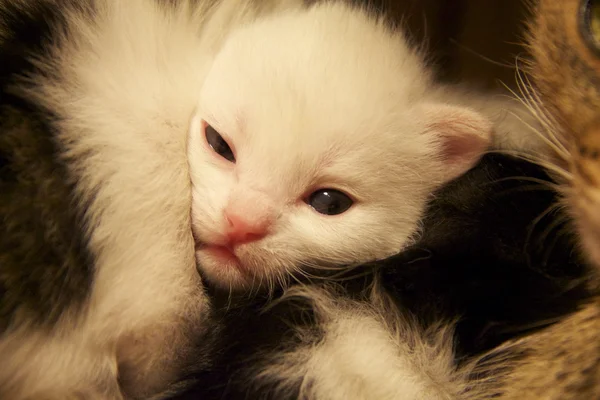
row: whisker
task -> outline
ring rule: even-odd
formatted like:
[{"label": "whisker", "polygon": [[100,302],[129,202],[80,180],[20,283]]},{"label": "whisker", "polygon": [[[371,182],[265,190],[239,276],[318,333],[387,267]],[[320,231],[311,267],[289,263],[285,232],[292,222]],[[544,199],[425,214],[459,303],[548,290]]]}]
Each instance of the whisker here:
[{"label": "whisker", "polygon": [[339,267],[333,266],[325,266],[317,264],[306,264],[307,267],[310,267],[314,269],[326,271],[338,271],[341,269],[345,268],[346,267],[337,266]]},{"label": "whisker", "polygon": [[[296,274],[290,274],[291,278],[299,285],[303,285],[303,283],[299,278],[294,275]],[[308,278],[302,270],[303,269],[298,269],[296,273],[297,273],[307,278],[308,280]]]},{"label": "whisker", "polygon": [[[545,189],[550,189],[555,191],[559,190],[560,187],[561,186],[553,182],[541,179],[532,177],[520,176],[514,176],[512,177],[500,178],[489,183],[489,185],[500,183],[508,181],[516,181],[531,182],[539,184],[534,186],[541,186]],[[532,187],[535,185],[522,186],[525,187]],[[517,187],[518,190],[521,187]]]},{"label": "whisker", "polygon": [[233,290],[232,283],[230,280],[229,285],[228,298],[226,308],[226,312],[228,312],[231,310],[233,299]]},{"label": "whisker", "polygon": [[544,159],[538,158],[533,155],[525,153],[515,150],[503,150],[494,150],[493,152],[501,154],[509,155],[538,165],[561,176],[563,178],[569,181],[573,179],[572,173],[556,165],[551,163]]},{"label": "whisker", "polygon": [[524,253],[527,254],[528,262],[530,265],[529,255],[528,251],[531,239],[536,227],[545,217],[554,212],[564,207],[561,203],[554,203],[546,208],[540,215],[533,220],[529,227],[524,246]]},{"label": "whisker", "polygon": [[562,158],[566,160],[569,154],[562,144],[557,144],[557,142],[550,139],[553,135],[547,136],[549,135],[544,134],[537,129],[528,122],[526,122],[523,118],[512,111],[509,111],[512,115],[531,131],[536,134],[539,138],[558,155]]},{"label": "whisker", "polygon": [[494,65],[509,69],[514,69],[515,67],[511,64],[507,63],[503,63],[494,60],[479,53],[467,46],[459,42],[452,38],[448,41],[461,49],[487,62]]},{"label": "whisker", "polygon": [[545,243],[552,232],[554,231],[555,235],[553,239],[550,244],[544,247],[544,264],[547,263],[561,235],[562,229],[565,224],[569,221],[567,217],[562,215],[551,223],[544,231],[541,236],[540,241],[541,243]]},{"label": "whisker", "polygon": [[288,276],[291,276],[286,272],[287,270],[288,269],[280,268],[280,272],[277,275],[277,281],[279,285],[279,287],[287,287],[288,285]]},{"label": "whisker", "polygon": [[331,271],[335,272],[326,276],[315,275],[309,271],[302,270],[303,275],[309,279],[326,280],[332,281],[340,279],[340,277],[344,277],[349,272],[363,265],[362,264],[338,266],[336,267],[328,267],[322,268],[323,266],[310,261],[303,261],[302,264],[310,269],[319,270]]},{"label": "whisker", "polygon": [[274,289],[274,283],[273,281],[274,277],[270,274],[268,274],[267,277],[267,291],[269,299],[270,297],[270,293],[272,293]]},{"label": "whisker", "polygon": [[513,112],[511,113],[522,122],[560,157],[564,160],[570,159],[570,153],[565,147],[562,141],[557,138],[556,133],[558,124],[554,118],[541,107],[542,103],[537,92],[531,89],[531,85],[527,76],[523,77],[524,73],[519,66],[520,58],[517,56],[515,60],[515,75],[520,96],[511,88],[502,82],[502,84],[512,95],[514,100],[518,101],[523,104],[533,117],[538,121],[545,132],[544,133],[533,127]]},{"label": "whisker", "polygon": [[511,92],[515,98],[525,105],[539,121],[543,126],[544,128],[553,127],[549,117],[540,106],[539,98],[537,98],[537,93],[531,90],[529,84],[524,81],[523,74],[524,74],[517,66],[515,77],[520,96],[516,94],[513,90],[505,85],[505,88]]},{"label": "whisker", "polygon": [[562,159],[566,159],[569,157],[569,153],[562,143],[556,139],[552,132],[553,132],[552,125],[542,116],[544,115],[536,104],[538,103],[532,100],[527,89],[523,89],[521,82],[518,86],[522,96],[520,96],[512,89],[506,85],[503,86],[515,97],[512,98],[522,103],[530,113],[541,125],[544,129],[545,133],[541,132],[535,127],[511,110],[509,112],[538,137]]},{"label": "whisker", "polygon": [[[337,271],[345,269],[347,267],[343,266],[333,265],[327,266],[320,263],[319,264],[309,260],[304,260],[300,262],[300,264],[306,267],[311,268],[316,270],[331,271]],[[338,261],[333,258],[330,260],[324,259],[323,261],[330,264],[334,264]]]},{"label": "whisker", "polygon": [[360,273],[344,276],[338,277],[340,278],[334,278],[335,281],[341,282],[363,277],[371,275],[374,272],[371,270],[364,270],[366,271]]},{"label": "whisker", "polygon": [[[563,224],[568,221],[568,218],[564,215],[566,214],[559,214],[559,215],[555,217],[551,224],[545,229],[544,230],[540,236],[540,239],[542,243],[546,241],[549,235],[556,227],[557,226]],[[556,211],[560,211],[564,209],[565,205],[558,203],[558,207],[556,207]]]},{"label": "whisker", "polygon": [[531,88],[534,88],[529,79],[529,75],[525,71],[519,67],[519,63],[521,60],[520,55],[515,56],[515,62],[516,68],[515,73],[515,77],[519,86],[519,91],[525,98],[531,106],[535,108],[538,112],[538,116],[548,122],[552,125],[555,121],[553,116],[545,112],[545,111],[541,106],[542,103],[537,92]]},{"label": "whisker", "polygon": [[542,191],[555,193],[557,189],[553,188],[547,187],[540,185],[528,185],[526,186],[522,186],[518,187],[508,188],[498,193],[498,195],[502,196],[509,195],[516,193],[533,192],[540,192]]},{"label": "whisker", "polygon": [[262,285],[264,277],[263,274],[260,274],[259,279],[258,285],[255,284],[257,279],[256,275],[253,275],[253,276],[250,293],[249,295],[251,298],[254,294],[254,290],[256,289],[256,294],[258,294]]},{"label": "whisker", "polygon": [[[553,149],[565,160],[570,159],[570,153],[561,140],[556,135],[558,123],[552,114],[548,113],[542,106],[543,103],[540,98],[538,93],[532,89],[531,83],[527,74],[518,67],[519,57],[516,58],[517,65],[516,74],[516,78],[519,90],[522,96],[517,96],[511,89],[507,87],[510,92],[527,107],[538,120],[544,129],[545,133],[544,137],[554,144]],[[541,132],[534,131],[540,135]]]},{"label": "whisker", "polygon": [[[546,121],[548,125],[550,133],[556,133],[554,128],[558,125],[556,120],[553,114],[547,112],[547,111],[542,105],[543,103],[537,91],[533,90],[533,86],[529,79],[529,75],[524,72],[523,71],[523,75],[520,75],[520,81],[526,80],[526,86],[524,83],[524,89],[528,95],[531,102],[538,112],[538,116]],[[558,145],[563,143],[557,139],[559,138],[554,137]]]}]

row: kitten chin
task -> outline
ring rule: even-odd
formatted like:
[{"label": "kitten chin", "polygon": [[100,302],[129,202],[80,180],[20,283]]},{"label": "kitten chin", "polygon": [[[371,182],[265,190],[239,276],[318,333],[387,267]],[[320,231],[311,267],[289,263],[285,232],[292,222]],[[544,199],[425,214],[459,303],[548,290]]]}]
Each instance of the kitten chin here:
[{"label": "kitten chin", "polygon": [[216,246],[208,247],[201,245],[196,250],[196,262],[200,273],[209,281],[223,288],[233,291],[250,290],[253,285],[253,276],[250,270],[253,267],[247,264],[243,264],[238,256],[234,254],[232,250],[225,247],[218,247]]}]

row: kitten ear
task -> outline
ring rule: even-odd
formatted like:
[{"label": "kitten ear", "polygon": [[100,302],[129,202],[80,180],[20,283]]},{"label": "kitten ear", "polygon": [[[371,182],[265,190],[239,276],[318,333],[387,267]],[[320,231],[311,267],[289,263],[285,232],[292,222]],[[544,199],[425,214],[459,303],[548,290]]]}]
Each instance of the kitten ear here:
[{"label": "kitten ear", "polygon": [[480,113],[466,107],[438,104],[425,105],[426,134],[434,135],[433,142],[439,145],[437,149],[437,157],[442,163],[442,169],[445,173],[445,179],[452,179],[459,176],[476,164],[490,145],[492,140],[493,126],[492,121]]}]

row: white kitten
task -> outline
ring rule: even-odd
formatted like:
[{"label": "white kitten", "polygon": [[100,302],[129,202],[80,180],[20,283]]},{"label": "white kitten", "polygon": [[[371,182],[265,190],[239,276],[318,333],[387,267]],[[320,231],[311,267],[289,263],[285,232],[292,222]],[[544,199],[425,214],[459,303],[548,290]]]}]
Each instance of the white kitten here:
[{"label": "white kitten", "polygon": [[384,258],[400,251],[414,234],[432,190],[470,169],[489,144],[493,121],[473,109],[460,104],[470,100],[463,92],[456,91],[457,100],[453,101],[450,90],[435,84],[421,57],[409,47],[404,36],[363,12],[337,3],[323,4],[304,11],[284,13],[252,24],[232,33],[215,59],[200,92],[200,100],[190,128],[188,153],[193,187],[192,219],[197,244],[196,255],[200,270],[212,283],[224,288],[247,289],[257,285],[285,283],[291,274],[300,274],[305,266],[340,266]]},{"label": "white kitten", "polygon": [[[254,23],[257,17],[279,8],[299,5],[300,1],[200,0],[64,0],[0,1],[0,31],[2,87],[1,110],[18,118],[3,125],[0,134],[52,144],[53,153],[33,155],[33,161],[63,168],[69,175],[69,192],[59,204],[69,204],[81,218],[58,233],[50,229],[50,239],[65,238],[57,247],[33,227],[15,224],[22,236],[31,237],[31,255],[41,248],[72,249],[75,236],[83,241],[89,265],[65,252],[58,255],[59,273],[22,274],[30,265],[6,279],[7,293],[19,292],[23,278],[35,293],[59,293],[45,298],[53,317],[36,316],[17,298],[14,314],[3,315],[0,343],[0,398],[120,398],[123,383],[132,397],[147,398],[170,382],[184,355],[190,329],[201,326],[208,307],[194,263],[195,252],[205,276],[222,286],[239,288],[287,277],[297,267],[308,264],[346,264],[381,258],[400,250],[415,230],[429,194],[442,183],[462,173],[475,162],[489,141],[491,122],[475,110],[440,99],[419,57],[407,48],[404,37],[358,11],[327,4],[306,11],[292,12]],[[70,283],[61,277],[77,275],[90,286],[81,287],[79,297],[65,300],[60,288]],[[235,164],[216,154],[204,140],[207,123],[216,130],[210,132],[211,145]],[[56,206],[51,213],[35,216],[46,223],[66,209]],[[192,222],[200,246],[194,248],[191,232]],[[44,188],[48,178],[36,176],[38,187]],[[189,149],[193,202],[186,153]],[[231,155],[218,137],[228,139]],[[37,146],[23,146],[28,152]]]}]

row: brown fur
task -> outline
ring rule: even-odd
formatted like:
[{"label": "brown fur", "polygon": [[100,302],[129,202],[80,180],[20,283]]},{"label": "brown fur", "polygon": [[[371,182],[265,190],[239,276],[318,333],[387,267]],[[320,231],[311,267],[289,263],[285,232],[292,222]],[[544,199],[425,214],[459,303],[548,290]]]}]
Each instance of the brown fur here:
[{"label": "brown fur", "polygon": [[567,156],[562,158],[568,168],[565,194],[568,206],[570,207],[586,251],[593,262],[600,267],[600,212],[596,212],[600,205],[600,111],[600,52],[595,50],[588,45],[580,28],[581,0],[540,0],[538,7],[536,17],[532,23],[529,36],[530,48],[534,61],[530,72],[543,105],[556,121],[556,125],[550,133],[564,144],[568,152]]},{"label": "brown fur", "polygon": [[600,399],[600,342],[599,338],[600,326],[600,301],[593,301],[569,317],[543,330],[502,346],[494,351],[492,366],[501,373],[491,382],[489,395],[483,398],[514,400],[528,399],[561,400]]},{"label": "brown fur", "polygon": [[[596,53],[587,44],[580,30],[580,0],[541,0],[537,6],[535,17],[530,25],[529,44],[533,59],[530,70],[537,95],[545,114],[553,120],[548,133],[566,152],[555,165],[563,170],[565,201],[572,214],[586,253],[596,267],[600,267],[600,167],[600,148],[600,52]],[[572,315],[548,328],[496,349],[492,358],[503,360],[492,364],[503,372],[494,383],[491,397],[502,399],[600,399],[600,295]]]}]

